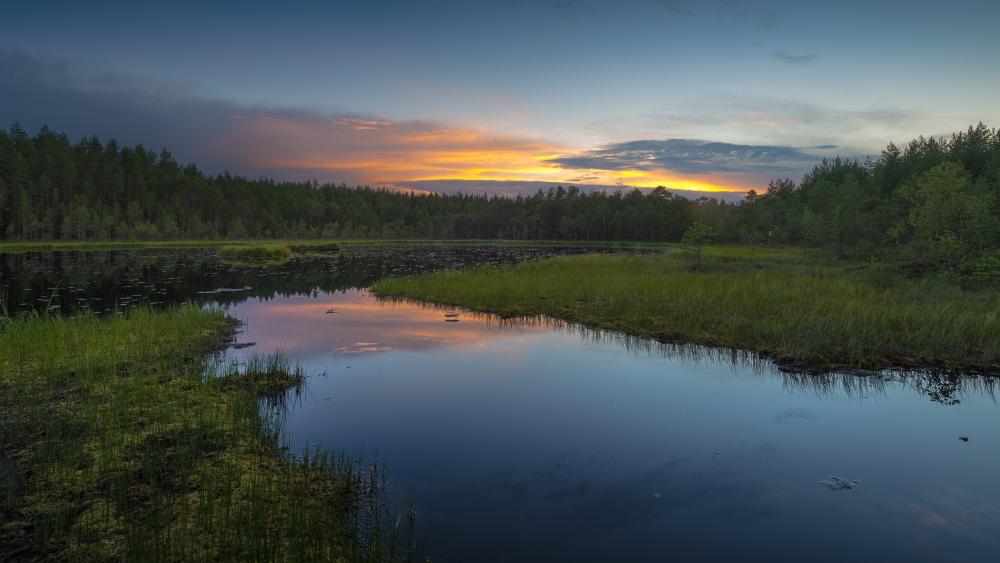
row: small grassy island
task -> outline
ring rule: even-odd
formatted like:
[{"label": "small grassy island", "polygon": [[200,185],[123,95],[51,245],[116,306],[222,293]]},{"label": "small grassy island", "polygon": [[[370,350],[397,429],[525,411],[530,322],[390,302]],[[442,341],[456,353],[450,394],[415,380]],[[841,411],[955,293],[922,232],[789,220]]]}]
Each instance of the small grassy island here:
[{"label": "small grassy island", "polygon": [[269,417],[268,401],[280,401],[304,376],[280,356],[252,359],[239,369],[205,360],[230,340],[236,322],[219,310],[185,306],[160,312],[142,309],[120,316],[101,317],[89,314],[75,317],[26,316],[10,319],[0,317],[0,408],[4,413],[0,445],[0,472],[4,477],[0,506],[0,544],[5,546],[4,560],[50,559],[71,561],[310,560],[389,560],[377,518],[360,517],[379,487],[355,461],[315,451],[300,460],[283,451],[279,425]]},{"label": "small grassy island", "polygon": [[804,249],[759,248],[720,245],[704,247],[704,262],[694,268],[689,254],[668,251],[640,256],[590,255],[565,257],[501,268],[489,267],[381,280],[373,289],[380,296],[418,299],[511,316],[546,315],[595,327],[661,339],[727,346],[757,351],[788,366],[809,369],[912,367],[972,368],[991,372],[1000,371],[1000,296],[994,291],[965,290],[941,277],[911,278],[891,267],[840,261]]},{"label": "small grassy island", "polygon": [[238,260],[261,260],[280,261],[289,259],[292,254],[292,250],[289,246],[281,244],[253,244],[249,245],[229,245],[221,246],[218,251],[220,256],[225,259]]}]

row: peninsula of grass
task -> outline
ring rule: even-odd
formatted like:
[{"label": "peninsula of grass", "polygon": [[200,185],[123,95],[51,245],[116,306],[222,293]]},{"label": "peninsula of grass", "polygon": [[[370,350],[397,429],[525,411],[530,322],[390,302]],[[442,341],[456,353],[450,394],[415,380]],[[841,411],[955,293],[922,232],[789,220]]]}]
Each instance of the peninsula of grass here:
[{"label": "peninsula of grass", "polygon": [[260,397],[280,398],[290,388],[301,384],[302,375],[279,356],[253,360],[241,366],[216,366],[205,358],[230,340],[235,324],[220,311],[186,306],[166,311],[136,310],[121,316],[101,317],[89,314],[73,318],[40,316],[0,319],[0,548],[4,560],[115,561],[387,561],[407,554],[390,550],[397,543],[383,533],[377,510],[365,513],[380,488],[358,464],[342,456],[313,452],[302,460],[283,451],[277,406]]},{"label": "peninsula of grass", "polygon": [[570,256],[507,267],[490,267],[380,280],[372,290],[378,295],[393,298],[409,298],[494,313],[507,317],[545,315],[594,327],[660,339],[731,347],[758,352],[790,367],[809,369],[875,369],[891,367],[941,367],[1000,372],[1000,294],[992,290],[967,291],[939,278],[914,279],[866,264],[837,264],[801,250],[758,250],[752,259],[747,248],[707,247],[705,263],[697,270],[678,252],[634,256],[612,255]]}]

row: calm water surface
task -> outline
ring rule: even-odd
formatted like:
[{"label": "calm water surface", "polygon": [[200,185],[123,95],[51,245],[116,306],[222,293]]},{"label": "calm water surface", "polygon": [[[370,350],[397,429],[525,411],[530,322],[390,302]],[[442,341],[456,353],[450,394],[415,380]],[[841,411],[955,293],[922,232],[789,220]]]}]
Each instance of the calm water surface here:
[{"label": "calm water surface", "polygon": [[[286,428],[294,449],[318,445],[381,459],[396,503],[414,503],[433,561],[1000,561],[1000,416],[991,380],[916,373],[794,375],[737,353],[698,347],[673,347],[538,319],[514,322],[414,303],[379,301],[362,288],[379,276],[409,271],[539,258],[555,251],[416,248],[408,247],[300,259],[270,271],[226,266],[209,253],[109,253],[120,266],[104,264],[98,274],[84,275],[97,261],[56,268],[76,272],[72,287],[142,287],[147,302],[183,298],[224,304],[246,324],[238,342],[255,345],[228,353],[235,356],[283,351],[313,374],[303,394],[289,403]],[[26,303],[23,290],[69,283],[54,272],[50,255],[27,276],[6,263],[4,286]],[[71,307],[73,300],[47,297],[46,306]],[[853,487],[831,491],[831,475]],[[136,273],[135,262],[145,260],[149,275]]]}]

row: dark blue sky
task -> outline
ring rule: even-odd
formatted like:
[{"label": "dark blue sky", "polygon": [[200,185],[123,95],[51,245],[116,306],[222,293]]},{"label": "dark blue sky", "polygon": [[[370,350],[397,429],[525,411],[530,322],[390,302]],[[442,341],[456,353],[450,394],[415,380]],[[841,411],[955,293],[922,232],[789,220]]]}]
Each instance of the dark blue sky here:
[{"label": "dark blue sky", "polygon": [[919,134],[944,134],[977,121],[1000,123],[999,2],[975,1],[796,2],[735,0],[530,1],[526,0],[386,2],[53,2],[6,2],[0,9],[0,123],[17,120],[30,129],[45,123],[76,136],[92,133],[169,147],[181,158],[242,173],[433,186],[433,180],[562,181],[704,189],[750,187],[776,175],[799,175],[818,155],[869,155],[891,140],[902,141]]}]

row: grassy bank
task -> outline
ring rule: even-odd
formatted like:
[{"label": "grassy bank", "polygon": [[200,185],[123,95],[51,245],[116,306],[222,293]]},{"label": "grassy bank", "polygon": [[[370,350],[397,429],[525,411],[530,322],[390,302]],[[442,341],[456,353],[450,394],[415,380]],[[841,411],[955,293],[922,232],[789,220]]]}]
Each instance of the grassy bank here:
[{"label": "grassy bank", "polygon": [[[279,403],[287,390],[301,384],[302,375],[279,356],[256,360],[239,367],[206,363],[206,355],[227,342],[235,324],[221,312],[188,306],[164,312],[137,310],[123,316],[39,317],[0,319],[0,473],[3,483],[0,499],[0,553],[10,559],[175,561],[182,560],[390,560],[405,553],[391,551],[397,542],[384,533],[377,506],[378,484],[355,461],[315,451],[304,460],[291,458],[282,451]],[[270,397],[272,408],[262,408],[261,397]]]},{"label": "grassy bank", "polygon": [[758,351],[787,364],[823,368],[845,367],[870,369],[892,366],[948,366],[1000,370],[1000,295],[992,291],[964,291],[939,279],[911,279],[881,268],[859,264],[833,264],[803,250],[757,249],[752,259],[746,248],[724,246],[707,249],[707,263],[695,272],[680,253],[628,256],[593,255],[566,257],[502,268],[487,268],[381,280],[373,289],[378,295],[419,299],[512,316],[543,314],[588,325],[667,340],[721,345]]}]

